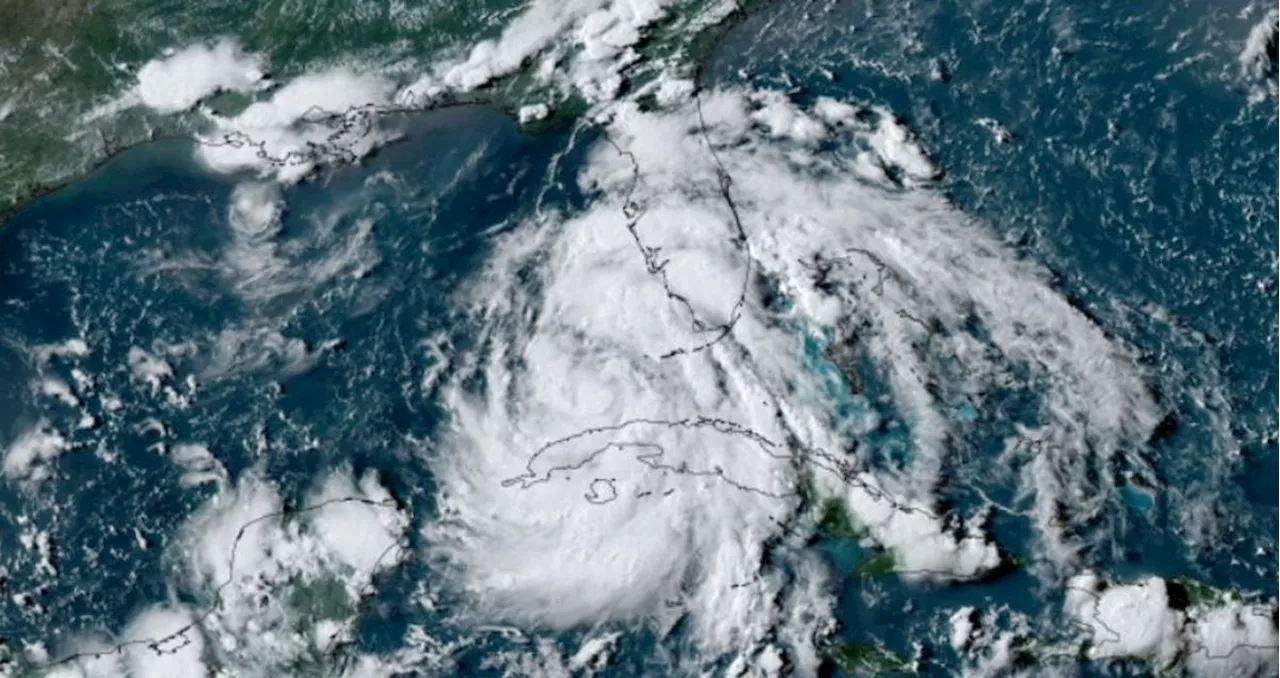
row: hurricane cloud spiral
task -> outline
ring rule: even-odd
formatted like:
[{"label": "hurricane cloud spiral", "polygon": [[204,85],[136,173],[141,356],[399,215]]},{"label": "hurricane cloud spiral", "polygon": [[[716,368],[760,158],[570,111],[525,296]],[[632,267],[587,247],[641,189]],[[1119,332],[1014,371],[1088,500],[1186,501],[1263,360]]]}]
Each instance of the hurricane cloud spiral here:
[{"label": "hurricane cloud spiral", "polygon": [[[827,594],[794,595],[778,561],[805,566],[797,537],[812,527],[813,495],[838,497],[908,579],[948,581],[978,578],[1000,566],[1003,556],[976,516],[950,515],[939,491],[943,472],[958,463],[949,444],[957,405],[981,406],[985,392],[1022,389],[1038,399],[1035,418],[1010,427],[1005,459],[1030,505],[1048,569],[1070,568],[1086,546],[1060,528],[1062,510],[1099,520],[1106,500],[1086,485],[1082,467],[1125,455],[1148,436],[1160,415],[1127,346],[1106,334],[1052,287],[1048,273],[1000,242],[989,227],[965,217],[929,188],[925,172],[905,173],[895,160],[927,161],[927,154],[887,115],[864,116],[830,102],[811,113],[774,94],[723,91],[701,94],[676,111],[648,113],[624,104],[591,143],[589,162],[577,179],[592,201],[582,213],[543,212],[502,238],[486,268],[458,298],[480,346],[442,391],[452,418],[447,436],[426,454],[439,481],[443,521],[426,529],[432,551],[489,615],[560,628],[646,618],[662,629],[687,613],[698,643],[714,656],[750,656],[778,637],[800,664],[814,667],[813,629],[830,619]],[[871,467],[868,450],[836,413],[843,406],[874,410],[874,404],[811,366],[813,348],[856,333],[858,351],[888,387],[910,447],[897,465]],[[807,630],[787,623],[802,608],[813,621]]]}]

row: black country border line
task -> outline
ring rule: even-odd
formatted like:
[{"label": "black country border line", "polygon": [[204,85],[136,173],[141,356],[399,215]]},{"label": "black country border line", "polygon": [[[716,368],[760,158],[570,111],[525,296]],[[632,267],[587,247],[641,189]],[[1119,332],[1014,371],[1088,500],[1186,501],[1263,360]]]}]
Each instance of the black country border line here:
[{"label": "black country border line", "polygon": [[672,349],[661,355],[663,359],[700,352],[725,339],[740,319],[752,273],[753,265],[749,240],[731,192],[732,178],[721,162],[707,134],[699,92],[694,92],[694,99],[700,122],[700,132],[716,165],[717,191],[730,213],[735,232],[733,243],[744,254],[745,268],[739,293],[731,309],[728,320],[721,324],[711,325],[699,318],[688,298],[671,288],[666,271],[669,260],[660,258],[662,248],[647,246],[639,234],[638,225],[645,213],[644,208],[632,199],[641,179],[641,170],[634,154],[623,148],[602,128],[603,137],[620,156],[627,158],[632,167],[632,179],[623,197],[623,211],[627,228],[642,256],[648,273],[659,278],[667,297],[685,308],[691,319],[693,332],[715,334],[712,338],[700,344]]},{"label": "black country border line", "polygon": [[[721,433],[741,436],[772,457],[810,464],[840,477],[845,484],[863,490],[876,501],[886,502],[896,511],[909,514],[918,513],[940,522],[944,517],[922,506],[915,506],[901,502],[883,490],[868,483],[859,476],[864,470],[856,468],[849,460],[841,459],[823,449],[800,447],[797,455],[772,451],[784,447],[753,430],[723,419],[698,417],[679,420],[634,419],[615,425],[588,428],[545,444],[534,452],[526,464],[525,473],[503,480],[501,486],[524,490],[550,481],[553,473],[578,471],[595,459],[611,450],[641,449],[650,451],[636,455],[636,460],[652,469],[690,476],[718,478],[738,490],[780,499],[806,499],[803,490],[780,493],[738,482],[726,477],[724,469],[718,465],[710,470],[692,470],[684,463],[674,465],[656,461],[667,452],[661,444],[643,441],[609,442],[589,452],[575,462],[552,466],[540,473],[533,468],[537,458],[557,447],[586,436],[601,433],[620,432],[639,425],[691,430],[710,428]],[[924,569],[897,570],[902,573],[954,577],[951,571]],[[985,574],[956,579],[962,582],[983,580],[991,575]],[[778,525],[789,530],[782,521],[775,519]],[[607,503],[594,501],[588,498],[589,504]]]},{"label": "black country border line", "polygon": [[[1209,660],[1222,660],[1230,658],[1238,651],[1246,649],[1263,650],[1273,650],[1280,649],[1280,645],[1262,645],[1244,642],[1240,642],[1235,645],[1227,652],[1223,654],[1213,654],[1204,645],[1197,642],[1189,654],[1202,654]],[[1121,637],[1120,633],[1102,620],[1099,615],[1099,605],[1095,605],[1092,616],[1095,624],[1106,631],[1111,637],[1103,639],[1118,643]],[[1102,591],[1097,591],[1076,586],[1068,585],[1067,590],[1082,592],[1093,597],[1097,603],[1101,601]],[[1182,662],[1182,656],[1177,656],[1170,666],[1175,666]],[[1082,622],[1071,621],[1072,625],[1080,628],[1085,626]],[[1162,669],[1167,669],[1172,667],[1158,667]],[[1081,629],[1091,632],[1093,629]]]},{"label": "black country border line", "polygon": [[[314,107],[299,120],[332,128],[324,143],[309,142],[305,150],[273,155],[266,150],[266,140],[256,140],[240,131],[226,133],[219,141],[189,136],[179,136],[202,146],[256,147],[256,158],[278,167],[327,162],[354,162],[360,158],[351,148],[375,130],[375,121],[379,116],[419,113],[462,106],[492,103],[484,94],[468,97],[451,96],[416,106],[367,103],[337,113]],[[649,274],[661,277],[667,296],[689,309],[694,331],[719,333],[704,344],[674,349],[660,357],[665,358],[702,351],[727,337],[740,317],[750,279],[750,244],[731,193],[732,181],[710,141],[698,92],[694,93],[702,134],[717,166],[718,192],[731,213],[737,232],[735,244],[747,251],[747,268],[741,292],[726,323],[710,326],[697,317],[687,299],[669,288],[665,273],[666,262],[658,259],[661,248],[646,247],[635,228],[644,210],[630,199],[641,177],[635,156],[604,134],[604,139],[633,164],[633,181],[626,194],[623,208],[628,228],[642,254]],[[393,500],[379,502],[360,497],[345,497],[291,510],[277,511],[254,518],[241,526],[232,547],[228,579],[219,585],[211,604],[191,623],[163,637],[125,641],[108,650],[72,654],[35,668],[49,669],[81,659],[115,654],[130,646],[143,645],[160,654],[175,652],[191,642],[186,634],[204,622],[220,606],[222,591],[232,583],[237,549],[248,528],[271,518],[320,510],[329,505],[354,502],[385,508],[398,508]],[[533,459],[552,447],[592,433],[621,429],[638,423],[689,427],[712,426],[721,432],[741,435],[766,449],[778,446],[759,434],[726,420],[699,418],[674,421],[632,420],[615,426],[587,429],[544,445],[530,458],[524,475],[503,481],[504,486],[520,482],[525,487],[545,481],[537,478],[532,469]],[[876,499],[889,502],[896,510],[940,518],[925,508],[901,504],[885,492],[862,481],[851,463],[820,449],[801,449],[798,457],[841,477],[848,485],[858,486]],[[611,443],[591,453],[592,458],[611,449],[639,448],[659,450],[654,453],[637,455],[637,459],[653,468],[684,474],[719,477],[738,489],[776,497],[796,496],[799,492],[782,495],[758,488],[744,486],[723,477],[723,470],[697,472],[655,461],[665,452],[661,446],[649,443]],[[837,259],[858,253],[873,259],[881,276],[871,291],[882,295],[885,278],[883,264],[869,252],[852,249]],[[1240,643],[1225,655],[1212,655],[1202,646],[1194,650],[1212,659],[1226,658],[1242,648],[1272,649],[1276,646]],[[380,563],[395,549],[404,547],[403,539],[385,550],[376,561]],[[122,150],[104,139],[109,159]],[[572,471],[588,463],[590,458],[580,463],[549,469]],[[810,266],[821,273],[823,262],[816,261]],[[161,645],[180,639],[184,642],[168,648]],[[365,595],[377,587],[371,582],[365,585]],[[900,570],[930,575],[932,570]],[[1098,620],[1094,619],[1114,635],[1115,631]]]},{"label": "black country border line", "polygon": [[[111,649],[97,652],[81,652],[68,655],[51,662],[34,667],[39,670],[47,670],[82,659],[99,658],[118,653],[132,646],[145,646],[159,655],[175,653],[192,642],[186,634],[200,625],[221,606],[223,590],[233,582],[235,575],[235,564],[238,548],[248,529],[257,524],[274,518],[318,511],[332,505],[347,503],[358,503],[380,508],[400,509],[398,503],[393,499],[374,501],[364,497],[351,496],[337,498],[299,508],[274,511],[249,520],[239,528],[230,553],[227,579],[216,588],[213,599],[199,615],[188,624],[164,636],[154,638],[130,640],[115,644]],[[404,548],[406,544],[403,538],[387,548],[378,557],[370,574],[372,579],[380,563],[394,550]],[[169,647],[162,646],[180,639],[182,643]]]},{"label": "black country border line", "polygon": [[[800,447],[800,455],[772,452],[780,445],[758,433],[728,420],[698,416],[680,420],[633,419],[611,426],[588,428],[545,444],[532,454],[526,464],[525,473],[502,481],[504,488],[518,485],[523,489],[549,481],[553,472],[578,470],[609,450],[643,449],[651,452],[636,455],[636,459],[650,468],[687,475],[718,478],[740,490],[777,498],[798,497],[799,491],[781,494],[743,484],[726,477],[724,469],[719,467],[706,471],[693,471],[686,464],[672,465],[658,462],[667,450],[656,443],[639,441],[613,442],[603,445],[573,463],[550,467],[540,475],[533,467],[537,459],[553,448],[585,436],[605,432],[620,432],[629,427],[643,425],[689,428],[710,427],[721,433],[739,435],[751,440],[767,454],[776,458],[787,458],[812,464],[842,478],[846,484],[858,487],[878,501],[885,501],[897,511],[905,513],[921,513],[936,521],[943,518],[925,508],[901,503],[879,488],[870,485],[859,477],[860,471],[848,460],[839,458],[824,450]],[[732,179],[711,141],[703,113],[700,95],[696,90],[693,94],[699,120],[699,132],[716,166],[719,193],[731,213],[736,230],[735,244],[744,250],[747,262],[740,295],[734,305],[730,321],[722,325],[708,327],[698,319],[687,299],[669,288],[665,268],[669,261],[658,261],[660,248],[646,246],[637,231],[637,225],[645,212],[632,198],[641,180],[640,166],[633,152],[623,148],[602,129],[602,136],[620,156],[627,158],[632,167],[632,180],[623,197],[623,211],[627,227],[643,257],[649,274],[659,277],[668,297],[684,306],[693,318],[693,330],[719,332],[711,341],[689,348],[677,348],[659,357],[663,359],[704,350],[726,338],[740,318],[752,272],[750,243],[731,193]],[[883,294],[883,281],[894,274],[875,254],[860,248],[853,248],[833,258],[837,261],[859,254],[869,258],[877,267],[880,277],[872,292]],[[901,570],[908,573],[952,575],[948,572],[927,570]],[[608,503],[595,500],[590,494],[585,497],[590,504]],[[607,482],[612,489],[612,479],[595,479]],[[815,261],[813,267],[820,268],[823,263]],[[977,580],[987,575],[969,578]]]}]

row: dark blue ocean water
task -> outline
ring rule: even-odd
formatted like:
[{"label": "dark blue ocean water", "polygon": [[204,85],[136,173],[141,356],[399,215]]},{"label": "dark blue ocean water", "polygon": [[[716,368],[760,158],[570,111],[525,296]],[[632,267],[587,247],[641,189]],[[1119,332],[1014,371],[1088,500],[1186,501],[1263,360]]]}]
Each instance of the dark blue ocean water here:
[{"label": "dark blue ocean water", "polygon": [[[1135,528],[1096,567],[1125,576],[1190,575],[1224,587],[1241,586],[1276,595],[1276,553],[1255,551],[1256,537],[1277,532],[1277,226],[1277,114],[1274,100],[1249,104],[1251,82],[1239,76],[1237,56],[1259,11],[1242,17],[1241,6],[1192,2],[1005,3],[781,3],[746,20],[720,44],[704,72],[707,84],[783,88],[802,101],[828,96],[865,105],[886,105],[906,120],[945,172],[940,187],[960,209],[987,222],[1026,255],[1044,262],[1058,274],[1058,288],[1105,328],[1137,346],[1160,374],[1153,387],[1177,422],[1176,433],[1153,443],[1149,452],[1167,487],[1185,490],[1203,485],[1206,465],[1230,464],[1226,479],[1214,488],[1213,510],[1232,517],[1216,552],[1189,558],[1172,515],[1181,507],[1175,495],[1125,489]],[[1031,580],[1016,573],[992,583],[924,593],[901,589],[873,607],[864,603],[865,583],[848,585],[843,608],[853,638],[885,640],[897,648],[922,629],[901,619],[930,619],[930,609],[996,600],[1032,615],[1052,618],[1057,604]],[[1220,412],[1227,412],[1240,459],[1231,463],[1206,452],[1214,434],[1194,395],[1210,379],[1222,379]],[[1018,526],[997,521],[994,529],[1006,545],[1026,541]]]},{"label": "dark blue ocean water", "polygon": [[[430,515],[431,480],[406,454],[406,441],[427,439],[438,419],[430,395],[417,387],[432,366],[420,343],[451,322],[450,292],[484,254],[486,239],[531,214],[539,194],[567,209],[581,198],[557,187],[551,155],[565,152],[564,135],[521,136],[512,120],[493,109],[470,107],[399,120],[406,139],[357,168],[345,168],[287,191],[279,250],[308,278],[265,300],[236,292],[240,280],[218,258],[228,245],[227,205],[238,178],[212,176],[193,164],[193,144],[163,141],[128,151],[85,180],[38,202],[11,219],[0,237],[0,433],[5,442],[40,418],[67,432],[86,411],[101,424],[74,434],[72,447],[53,464],[53,477],[33,490],[12,482],[0,490],[0,544],[11,555],[4,573],[9,590],[35,592],[28,608],[4,605],[0,627],[9,638],[54,643],[65,634],[121,625],[137,607],[167,599],[164,546],[177,525],[214,490],[212,485],[187,490],[179,484],[180,470],[153,446],[159,441],[204,443],[235,477],[260,462],[288,500],[297,503],[322,470],[344,464],[380,471],[384,483],[418,520]],[[131,376],[127,358],[133,347],[155,352],[168,346],[175,392],[196,395],[186,408]],[[30,390],[39,370],[72,384],[72,368],[93,376],[81,409],[52,404]],[[16,541],[26,520],[50,530],[62,577],[38,574],[33,554]],[[54,357],[43,369],[32,357],[34,347],[82,336],[92,350],[86,358]],[[382,624],[370,623],[367,640],[374,649],[400,637],[393,608]],[[392,597],[424,572],[410,569],[390,575],[382,593]],[[358,264],[338,265],[328,278],[314,273],[353,249],[365,252]],[[103,406],[109,395],[122,401],[117,412]],[[467,327],[455,327],[458,344],[465,346]],[[373,224],[367,241],[359,238],[362,223]],[[164,434],[145,425],[162,421]]]},{"label": "dark blue ocean water", "polygon": [[[314,275],[269,298],[248,298],[219,256],[229,244],[226,205],[239,178],[211,176],[193,164],[191,144],[163,141],[128,151],[90,177],[19,212],[0,234],[0,445],[41,419],[69,434],[73,447],[52,463],[53,478],[37,487],[0,483],[0,549],[12,554],[3,571],[5,594],[27,593],[25,604],[0,605],[0,635],[49,642],[85,629],[119,628],[137,608],[168,598],[165,545],[183,519],[209,497],[213,487],[182,488],[178,469],[154,447],[159,441],[204,443],[235,477],[259,462],[296,503],[321,471],[345,463],[376,470],[418,523],[433,517],[431,477],[408,449],[429,439],[441,418],[422,376],[433,368],[421,343],[443,329],[462,348],[472,333],[449,296],[486,255],[488,240],[544,207],[572,210],[584,204],[573,179],[591,135],[555,130],[529,137],[497,111],[472,106],[395,120],[406,136],[365,163],[286,190],[280,255]],[[1232,539],[1277,528],[1276,368],[1277,130],[1274,102],[1249,106],[1247,85],[1234,79],[1233,35],[1246,35],[1249,23],[1209,4],[1099,3],[1085,11],[1050,4],[910,5],[781,3],[762,10],[728,35],[705,70],[706,85],[752,84],[790,89],[801,102],[823,95],[890,107],[904,116],[947,173],[940,186],[962,210],[988,222],[1026,255],[1044,261],[1060,274],[1060,288],[1103,325],[1165,367],[1157,387],[1179,426],[1150,450],[1168,488],[1195,486],[1209,425],[1189,404],[1200,374],[1217,374],[1241,457],[1220,486],[1215,510],[1234,512],[1221,549],[1204,556],[1187,556],[1175,527],[1176,496],[1129,489],[1134,529],[1096,566],[1122,576],[1150,572],[1275,593],[1275,552],[1260,556]],[[841,587],[843,637],[883,643],[905,656],[930,637],[926,673],[948,676],[956,658],[937,642],[946,612],[960,605],[1002,605],[1043,620],[1060,601],[1016,567],[992,582],[947,588],[908,586],[891,576],[847,577]],[[412,561],[383,578],[362,628],[361,646],[372,652],[396,648],[408,623],[424,619],[402,603],[431,567]],[[197,394],[188,408],[131,376],[128,356],[133,347],[172,355],[175,394]],[[93,378],[82,408],[58,405],[30,390],[40,373],[72,382],[75,368]],[[640,632],[624,635],[614,668],[620,676],[653,673],[652,638]],[[44,574],[20,539],[28,524],[49,530],[60,576]],[[850,571],[871,554],[850,540],[828,539],[819,544],[838,571]],[[34,363],[33,347],[83,336],[91,354]],[[1015,557],[1027,542],[1026,525],[998,519],[992,529]],[[502,641],[495,637],[469,649],[461,666],[475,670]],[[814,345],[813,368],[829,371],[834,392],[845,387]],[[1001,144],[980,119],[996,120],[1013,135]],[[95,428],[75,429],[85,412],[97,418]],[[461,601],[440,599],[439,620]]]}]

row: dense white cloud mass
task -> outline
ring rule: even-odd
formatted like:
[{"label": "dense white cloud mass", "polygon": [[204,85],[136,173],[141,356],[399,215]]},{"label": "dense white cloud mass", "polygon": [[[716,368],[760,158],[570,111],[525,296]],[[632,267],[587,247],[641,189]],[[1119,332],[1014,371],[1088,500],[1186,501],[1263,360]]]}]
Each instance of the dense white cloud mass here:
[{"label": "dense white cloud mass", "polygon": [[542,55],[544,65],[534,71],[539,78],[550,79],[555,72],[565,74],[572,87],[591,102],[612,100],[622,85],[621,69],[640,59],[634,48],[640,41],[643,32],[656,21],[666,16],[671,0],[612,1],[608,0],[536,0],[508,24],[498,39],[482,41],[473,46],[464,60],[444,67],[439,77],[429,77],[413,89],[425,93],[431,90],[431,82],[456,90],[470,91],[517,71],[529,60]]},{"label": "dense white cloud mass", "polygon": [[1134,585],[1109,587],[1095,574],[1083,574],[1072,579],[1066,597],[1067,612],[1074,620],[1087,626],[1096,638],[1088,653],[1091,658],[1135,657],[1150,661],[1159,666],[1167,666],[1176,660],[1181,650],[1184,616],[1169,607],[1168,593],[1163,579],[1155,577]]},{"label": "dense white cloud mass", "polygon": [[211,45],[195,44],[148,62],[139,70],[136,94],[143,105],[162,113],[174,113],[190,109],[203,99],[220,91],[249,91],[262,88],[268,84],[264,75],[265,62],[261,57],[244,52],[238,43],[230,39],[222,39]]},{"label": "dense white cloud mass", "polygon": [[[427,106],[447,94],[469,93],[519,71],[535,59],[538,66],[528,69],[535,82],[558,99],[574,92],[593,104],[610,105],[624,88],[624,72],[641,62],[637,48],[647,30],[668,15],[670,0],[614,2],[606,0],[535,0],[512,18],[497,38],[476,42],[463,58],[444,59],[406,85],[369,69],[343,66],[302,74],[279,87],[265,76],[265,58],[244,51],[237,42],[226,38],[211,44],[192,44],[146,63],[139,71],[138,84],[125,94],[94,109],[84,116],[86,123],[140,104],[162,113],[181,113],[220,91],[256,92],[253,103],[236,115],[226,116],[202,109],[209,123],[196,137],[202,143],[197,155],[208,168],[225,173],[250,172],[287,183],[297,182],[322,164],[357,161],[397,135],[378,126],[380,112]],[[644,89],[653,91],[665,103],[676,90],[687,96],[687,81],[671,81],[667,63]],[[723,2],[683,19],[689,30],[721,20],[733,7]],[[519,110],[522,122],[547,118],[552,108],[546,103],[530,102]]]},{"label": "dense white cloud mass", "polygon": [[389,104],[395,85],[389,80],[372,74],[360,74],[350,69],[339,68],[300,76],[270,94],[270,99],[255,102],[234,117],[223,117],[210,113],[215,129],[202,135],[198,158],[213,170],[227,173],[252,172],[288,183],[298,181],[324,162],[349,162],[359,160],[391,137],[378,128],[376,116],[379,107]]},{"label": "dense white cloud mass", "polygon": [[1174,605],[1169,590],[1171,584],[1156,576],[1134,584],[1113,584],[1094,573],[1086,572],[1069,580],[1065,606],[1069,618],[1087,632],[1091,639],[1088,654],[1091,659],[1132,658],[1144,660],[1159,669],[1168,669],[1181,664],[1191,676],[1229,676],[1243,678],[1274,675],[1280,666],[1280,637],[1277,633],[1275,604],[1248,604],[1232,594],[1223,594],[1214,599],[1192,602],[1188,605]]},{"label": "dense white cloud mass", "polygon": [[1277,70],[1276,56],[1277,42],[1280,38],[1280,11],[1272,6],[1251,29],[1239,57],[1241,75],[1253,85],[1251,100],[1260,101],[1268,95],[1274,97],[1277,90],[1276,74]]},{"label": "dense white cloud mass", "polygon": [[[439,386],[453,421],[431,454],[443,519],[425,528],[431,554],[475,602],[475,622],[503,620],[561,628],[643,620],[664,630],[683,618],[706,658],[728,658],[736,666],[817,669],[817,640],[831,631],[833,600],[821,565],[799,547],[815,516],[801,486],[844,507],[854,525],[892,557],[893,569],[909,581],[953,582],[982,578],[1003,563],[979,516],[948,514],[938,490],[952,465],[957,402],[981,409],[988,392],[1021,388],[1037,408],[1008,434],[1003,460],[1038,531],[1040,562],[1061,572],[1077,566],[1082,543],[1063,526],[1082,520],[1105,520],[1114,481],[1087,472],[1128,454],[1145,440],[1160,416],[1129,348],[1107,335],[1052,287],[1047,271],[1007,248],[986,225],[968,219],[930,189],[939,171],[912,132],[890,111],[824,98],[805,109],[780,92],[719,91],[694,96],[691,88],[670,80],[656,91],[667,110],[645,113],[629,102],[604,108],[604,137],[595,139],[577,181],[592,200],[580,214],[542,213],[501,237],[488,264],[456,299],[480,337],[475,355],[450,357],[459,372]],[[291,610],[261,603],[300,571],[314,583],[331,571],[347,572],[346,597],[357,599],[360,578],[399,558],[404,516],[379,507],[389,497],[373,479],[334,475],[315,491],[316,502],[358,494],[369,502],[337,502],[299,528],[253,518],[282,510],[273,487],[247,478],[232,489],[206,449],[189,444],[172,449],[190,484],[217,481],[224,492],[192,521],[188,574],[205,589],[227,581],[223,611],[200,625],[225,662],[258,661],[316,651],[348,631],[344,621],[316,624],[302,641],[292,635]],[[278,184],[301,179],[320,162],[361,157],[382,141],[375,113],[393,97],[390,82],[333,71],[299,78],[233,118],[213,118],[220,129],[198,153],[217,170],[258,174],[235,188],[227,214],[230,238],[219,266],[245,301],[267,302],[342,272],[357,275],[376,259],[366,222],[305,271],[291,264],[281,237],[284,205]],[[874,406],[815,365],[815,348],[852,334],[873,378],[887,388],[910,454],[888,465],[855,446],[840,408]],[[201,376],[210,378],[256,371],[266,362],[305,370],[315,352],[267,327],[219,333]],[[135,378],[166,390],[174,374],[165,357],[135,348],[129,362]],[[1008,666],[1014,655],[1013,636],[983,640],[982,666]],[[1163,657],[1163,632],[1106,655]],[[44,457],[33,447],[6,465],[16,478]],[[574,662],[583,669],[607,654],[605,645],[583,648]],[[958,651],[970,645],[967,616],[952,629]],[[528,122],[550,114],[541,108],[521,113]]]},{"label": "dense white cloud mass", "polygon": [[[543,212],[500,237],[490,261],[457,299],[481,347],[422,378],[440,391],[452,419],[429,453],[443,518],[423,528],[433,562],[474,602],[468,622],[591,629],[573,653],[542,637],[489,662],[514,674],[583,675],[605,670],[619,636],[597,627],[617,621],[649,623],[662,632],[684,619],[704,664],[725,659],[730,675],[816,674],[820,643],[835,627],[830,571],[802,542],[813,531],[815,500],[836,500],[860,533],[891,556],[894,571],[910,582],[950,583],[983,578],[1005,563],[981,518],[950,513],[941,490],[955,466],[956,404],[980,410],[1004,391],[1025,395],[1031,411],[1010,427],[1000,458],[1036,531],[1035,565],[1059,582],[1082,566],[1083,541],[1070,525],[1113,520],[1113,461],[1142,470],[1139,450],[1160,416],[1130,347],[1106,334],[1053,287],[1048,274],[931,190],[942,170],[907,125],[889,109],[822,97],[806,108],[779,91],[697,91],[686,70],[662,63],[637,76],[643,33],[668,15],[672,0],[531,0],[498,34],[428,71],[410,86],[348,66],[310,72],[278,87],[265,76],[266,61],[230,41],[192,45],[147,62],[129,92],[89,114],[86,120],[140,105],[162,114],[187,112],[220,91],[255,93],[245,110],[227,116],[204,108],[197,158],[213,171],[241,176],[227,209],[228,243],[216,262],[165,260],[164,266],[216,267],[243,301],[258,309],[341,275],[360,279],[379,262],[368,218],[343,232],[321,218],[301,239],[283,230],[283,185],[301,181],[326,162],[356,162],[396,135],[382,126],[387,111],[425,106],[525,70],[538,99],[515,108],[521,125],[546,120],[571,92],[592,106],[572,144],[591,137],[589,159],[577,179],[592,201],[582,213]],[[173,602],[141,610],[117,635],[82,641],[84,651],[111,649],[115,642],[163,639],[161,651],[144,644],[58,666],[49,676],[270,675],[282,663],[303,661],[348,638],[375,574],[400,561],[408,520],[375,477],[336,471],[314,487],[305,516],[287,515],[277,488],[251,474],[234,482],[210,450],[197,442],[164,448],[188,487],[215,483],[218,494],[188,522],[172,554],[183,576],[174,586],[217,596],[212,615]],[[1275,613],[1233,600],[1175,610],[1164,579],[1113,586],[1086,573],[1068,582],[1065,613],[1090,638],[1090,659],[1139,658],[1161,667],[1181,660],[1196,675],[1251,675],[1275,667]],[[261,372],[300,373],[316,362],[318,350],[266,323],[224,328],[198,356],[202,380]],[[879,422],[875,404],[813,365],[833,338],[846,338],[881,386],[909,451],[889,463],[851,442],[850,402]],[[999,633],[990,615],[965,607],[948,617],[949,641],[971,675],[1013,675],[1031,626],[1025,618]],[[11,480],[41,480],[72,443],[43,420],[4,446],[3,475]],[[189,405],[196,381],[180,391],[172,359],[194,347],[131,348],[129,374],[176,405]],[[1238,65],[1259,96],[1274,92],[1275,9],[1253,26]],[[444,642],[432,638],[422,656],[360,657],[347,666],[347,676],[375,676],[449,655]],[[73,383],[45,377],[32,388],[71,409],[82,405]],[[80,339],[40,349],[44,358],[88,354]],[[682,29],[723,17],[735,3],[712,3]],[[22,537],[29,549],[48,551],[48,534]],[[294,257],[304,238],[323,256]],[[634,102],[650,94],[661,110],[644,112]],[[998,139],[1007,140],[1001,123],[979,119]]]},{"label": "dense white cloud mass", "polygon": [[208,606],[203,610],[164,604],[140,610],[114,640],[103,636],[81,638],[58,656],[77,654],[81,658],[56,665],[43,674],[48,678],[116,676],[135,678],[191,678],[207,676],[279,676],[288,667],[303,667],[323,656],[333,644],[350,638],[358,618],[357,605],[369,593],[373,576],[399,563],[407,554],[401,543],[409,520],[373,474],[356,478],[347,470],[337,470],[321,480],[300,509],[287,512],[275,487],[250,473],[233,487],[224,486],[187,524],[171,548],[182,571],[173,586],[191,592]]},{"label": "dense white cloud mass", "polygon": [[70,447],[66,438],[43,421],[17,436],[5,449],[3,465],[3,474],[10,479],[23,479],[40,480],[46,477],[49,471],[46,465]]},{"label": "dense white cloud mass", "polygon": [[146,609],[133,619],[123,634],[124,639],[139,642],[128,646],[126,663],[128,667],[127,675],[133,678],[204,678],[211,674],[203,662],[204,639],[199,629],[192,626],[195,618],[192,612],[182,607],[158,607]]},{"label": "dense white cloud mass", "polygon": [[1251,29],[1239,58],[1242,67],[1248,75],[1261,78],[1267,76],[1270,70],[1274,68],[1269,51],[1274,51],[1280,22],[1280,12],[1273,8],[1264,14],[1260,20]]},{"label": "dense white cloud mass", "polygon": [[[1042,388],[1039,428],[1022,432],[1044,446],[1021,477],[1049,556],[1061,565],[1072,562],[1078,544],[1060,529],[1061,501],[1069,496],[1076,518],[1096,517],[1102,506],[1082,469],[1146,438],[1158,415],[1129,354],[1051,288],[1045,271],[1007,250],[984,225],[969,221],[928,190],[902,187],[927,182],[935,170],[907,130],[882,111],[855,118],[855,110],[828,100],[809,113],[778,95],[719,91],[666,114],[620,105],[579,180],[594,202],[580,215],[545,214],[509,234],[461,302],[470,309],[485,346],[474,367],[444,389],[454,426],[432,459],[441,489],[442,523],[426,529],[435,550],[479,603],[478,615],[563,626],[642,617],[669,624],[673,608],[689,613],[696,638],[711,655],[755,656],[798,607],[825,617],[825,593],[788,597],[780,574],[763,566],[765,545],[798,521],[800,474],[809,474],[820,495],[840,497],[870,537],[890,550],[903,576],[947,581],[981,576],[1000,563],[999,553],[976,524],[938,511],[934,490],[947,464],[951,418],[929,381],[964,374],[958,389],[979,403],[981,387],[1007,380],[1012,369],[1028,371]],[[805,363],[805,335],[823,337],[848,322],[859,324],[862,349],[881,371],[909,425],[913,458],[901,469],[872,472],[848,446],[833,413],[839,399]],[[818,139],[836,139],[843,153],[813,151]],[[808,640],[795,639],[788,651],[798,657],[813,653]],[[962,369],[944,373],[941,355],[960,361]],[[867,161],[883,171],[864,174]]]}]

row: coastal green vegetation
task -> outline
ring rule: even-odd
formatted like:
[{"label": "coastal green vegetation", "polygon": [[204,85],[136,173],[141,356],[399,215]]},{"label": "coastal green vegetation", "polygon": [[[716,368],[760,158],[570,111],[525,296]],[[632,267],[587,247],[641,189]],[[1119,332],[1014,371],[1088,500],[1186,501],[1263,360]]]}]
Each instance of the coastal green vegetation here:
[{"label": "coastal green vegetation", "polygon": [[877,643],[864,642],[860,643],[846,643],[832,646],[827,649],[827,656],[846,674],[853,676],[866,676],[870,677],[893,674],[915,673],[913,662],[909,661]]},{"label": "coastal green vegetation", "polygon": [[[160,114],[129,102],[125,95],[136,85],[138,69],[170,50],[230,38],[247,52],[263,56],[271,80],[283,84],[302,74],[337,67],[378,74],[404,86],[444,64],[462,61],[477,42],[498,38],[532,3],[527,0],[477,0],[472,2],[384,3],[371,0],[318,0],[314,2],[211,0],[195,6],[175,0],[71,0],[57,4],[18,0],[0,4],[0,220],[31,199],[80,177],[122,149],[156,138],[189,136],[208,123],[197,113]],[[641,58],[625,68],[624,93],[652,81],[661,73],[691,75],[725,29],[761,0],[729,12],[710,0],[681,0],[672,4],[637,46]],[[570,84],[533,77],[539,59],[529,59],[516,72],[490,82],[478,96],[512,113],[525,103],[546,103],[552,107],[552,119],[527,128],[534,132],[581,114],[587,108]],[[253,100],[245,95],[223,95],[210,102],[210,109],[224,115],[237,113]],[[568,25],[559,37],[567,40],[574,30]]]}]

